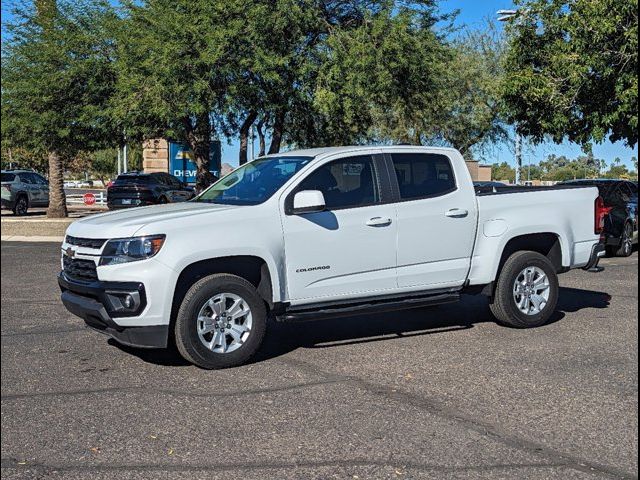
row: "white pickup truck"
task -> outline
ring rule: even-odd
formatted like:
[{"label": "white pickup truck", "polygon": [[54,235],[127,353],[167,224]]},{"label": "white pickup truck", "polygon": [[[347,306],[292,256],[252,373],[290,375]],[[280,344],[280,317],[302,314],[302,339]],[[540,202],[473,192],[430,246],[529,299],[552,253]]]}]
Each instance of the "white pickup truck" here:
[{"label": "white pickup truck", "polygon": [[550,188],[507,188],[477,193],[462,156],[454,149],[400,146],[394,147],[347,147],[301,150],[259,158],[230,173],[190,202],[147,207],[86,217],[69,225],[62,248],[61,299],[68,310],[86,321],[87,325],[131,346],[164,348],[173,342],[187,360],[204,368],[231,367],[247,362],[261,346],[270,317],[278,321],[303,320],[425,306],[456,301],[463,293],[488,295],[493,313],[499,322],[517,327],[535,327],[546,323],[556,307],[559,293],[558,274],[574,268],[595,269],[604,249],[601,238],[606,211],[596,188],[572,187]]}]

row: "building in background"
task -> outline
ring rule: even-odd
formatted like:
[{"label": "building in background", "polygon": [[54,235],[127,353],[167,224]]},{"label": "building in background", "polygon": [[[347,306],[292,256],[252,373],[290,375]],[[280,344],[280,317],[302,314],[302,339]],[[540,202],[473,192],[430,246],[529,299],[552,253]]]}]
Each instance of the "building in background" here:
[{"label": "building in background", "polygon": [[465,162],[469,170],[473,181],[476,182],[487,182],[492,180],[492,167],[489,165],[481,165],[478,161],[470,160]]},{"label": "building in background", "polygon": [[[196,175],[196,166],[192,159],[189,149],[186,145],[168,141],[165,139],[153,139],[143,142],[143,170],[148,173],[153,172],[167,172],[187,183],[195,183]],[[218,139],[211,142],[210,155],[210,170],[216,177],[220,177],[221,165],[221,143]]]}]

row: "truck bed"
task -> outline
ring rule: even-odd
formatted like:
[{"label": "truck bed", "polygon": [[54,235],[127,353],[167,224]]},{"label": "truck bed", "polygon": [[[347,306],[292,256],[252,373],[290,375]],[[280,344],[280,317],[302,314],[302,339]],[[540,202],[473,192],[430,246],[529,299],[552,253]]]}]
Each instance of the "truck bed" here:
[{"label": "truck bed", "polygon": [[589,188],[592,186],[582,185],[566,185],[544,186],[517,186],[505,185],[504,187],[482,186],[475,186],[476,196],[483,196],[500,195],[516,193],[524,193],[544,191],[567,190]]}]

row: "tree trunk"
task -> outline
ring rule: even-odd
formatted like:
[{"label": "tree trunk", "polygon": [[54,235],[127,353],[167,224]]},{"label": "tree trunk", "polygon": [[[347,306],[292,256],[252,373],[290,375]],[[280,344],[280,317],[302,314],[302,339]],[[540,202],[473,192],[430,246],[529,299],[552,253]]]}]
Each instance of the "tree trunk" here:
[{"label": "tree trunk", "polygon": [[211,127],[208,114],[199,116],[196,120],[195,126],[190,119],[184,119],[187,143],[193,155],[193,160],[197,168],[195,189],[196,193],[200,193],[218,179],[209,171],[210,167],[210,149]]},{"label": "tree trunk", "polygon": [[64,168],[63,161],[59,153],[55,151],[48,152],[49,174],[49,206],[47,212],[47,217],[52,218],[60,218],[67,217],[68,213],[66,203],[66,198],[64,190],[64,181],[63,176]]},{"label": "tree trunk", "polygon": [[244,165],[248,160],[247,156],[248,144],[248,139],[251,127],[255,121],[257,117],[257,112],[253,111],[250,111],[247,116],[247,117],[240,127],[240,133],[239,166]]},{"label": "tree trunk", "polygon": [[281,146],[282,138],[284,131],[284,123],[285,113],[284,109],[282,109],[277,111],[274,123],[271,142],[268,153],[271,154],[279,153]]},{"label": "tree trunk", "polygon": [[259,151],[258,156],[260,157],[265,155],[266,151],[266,145],[264,131],[263,129],[268,116],[264,116],[258,123],[256,128],[259,139]]}]

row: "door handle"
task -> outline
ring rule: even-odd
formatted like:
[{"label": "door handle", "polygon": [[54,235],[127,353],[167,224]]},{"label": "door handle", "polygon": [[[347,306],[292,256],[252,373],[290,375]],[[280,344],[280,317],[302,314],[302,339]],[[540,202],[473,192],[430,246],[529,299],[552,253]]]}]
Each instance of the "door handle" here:
[{"label": "door handle", "polygon": [[463,218],[467,216],[469,212],[468,211],[464,209],[455,208],[450,210],[445,213],[445,216],[452,218]]},{"label": "door handle", "polygon": [[374,217],[369,219],[366,223],[367,226],[378,227],[387,226],[391,224],[392,222],[391,218],[379,217]]}]

